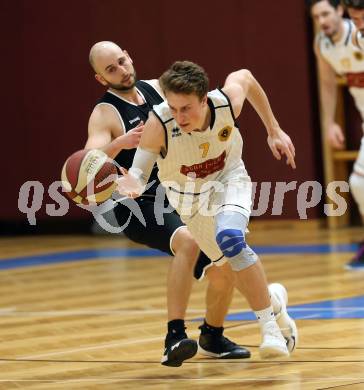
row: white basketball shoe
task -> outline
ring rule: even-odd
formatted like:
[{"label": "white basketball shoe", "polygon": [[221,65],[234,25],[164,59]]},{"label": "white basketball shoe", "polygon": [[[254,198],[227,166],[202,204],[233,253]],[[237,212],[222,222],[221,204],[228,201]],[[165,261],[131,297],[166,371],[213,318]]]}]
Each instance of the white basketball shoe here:
[{"label": "white basketball shoe", "polygon": [[281,332],[277,322],[273,320],[267,322],[263,325],[261,330],[263,339],[262,343],[260,346],[259,350],[261,358],[265,359],[276,358],[281,358],[289,356],[289,352],[287,348],[286,341]]},{"label": "white basketball shoe", "polygon": [[287,310],[288,296],[287,291],[283,285],[278,283],[273,283],[268,286],[269,292],[271,296],[271,300],[274,311],[275,318],[284,338],[285,338],[287,347],[290,353],[294,352],[294,351],[298,344],[298,333],[297,328],[295,322],[288,314]]}]

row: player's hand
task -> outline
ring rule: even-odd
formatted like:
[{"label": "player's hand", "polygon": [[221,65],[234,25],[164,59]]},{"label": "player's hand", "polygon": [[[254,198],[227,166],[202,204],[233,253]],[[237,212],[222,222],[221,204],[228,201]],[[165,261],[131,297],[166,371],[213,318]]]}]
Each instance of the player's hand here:
[{"label": "player's hand", "polygon": [[344,149],[345,145],[345,137],[343,132],[340,126],[336,123],[333,123],[327,127],[327,140],[332,148],[341,150]]},{"label": "player's hand", "polygon": [[142,120],[138,125],[138,126],[129,131],[125,134],[119,137],[122,137],[123,149],[134,149],[138,147],[144,128],[144,123]]},{"label": "player's hand", "polygon": [[122,195],[132,198],[134,198],[138,197],[142,194],[144,190],[143,186],[139,183],[137,179],[128,173],[128,171],[124,168],[120,168],[121,174],[122,172],[122,177],[116,180],[116,191],[117,191]]},{"label": "player's hand", "polygon": [[267,142],[273,154],[276,159],[281,160],[281,156],[284,155],[288,158],[286,162],[288,166],[289,164],[294,170],[296,167],[295,160],[295,148],[289,136],[282,130],[278,128],[273,134],[268,136]]}]

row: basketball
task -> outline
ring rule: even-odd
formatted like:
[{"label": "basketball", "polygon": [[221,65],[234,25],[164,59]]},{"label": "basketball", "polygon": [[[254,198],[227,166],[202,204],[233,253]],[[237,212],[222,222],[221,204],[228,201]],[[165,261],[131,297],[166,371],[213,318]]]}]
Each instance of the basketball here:
[{"label": "basketball", "polygon": [[111,159],[101,150],[93,149],[91,150],[80,150],[71,155],[66,161],[63,167],[61,177],[62,185],[68,197],[76,203],[87,205],[94,203],[100,204],[110,198],[116,186],[115,182],[118,172],[117,168]]}]

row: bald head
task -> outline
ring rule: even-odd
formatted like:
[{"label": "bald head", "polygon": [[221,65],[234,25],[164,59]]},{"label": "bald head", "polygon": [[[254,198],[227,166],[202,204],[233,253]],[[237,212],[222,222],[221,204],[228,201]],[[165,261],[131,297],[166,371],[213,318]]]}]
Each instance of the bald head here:
[{"label": "bald head", "polygon": [[89,57],[89,61],[96,74],[95,75],[96,80],[105,86],[120,91],[129,91],[133,89],[136,83],[136,75],[132,60],[131,59],[126,51],[121,49],[118,45],[110,41],[102,41],[94,44],[90,50]]},{"label": "bald head", "polygon": [[103,65],[99,62],[104,62],[104,60],[109,58],[109,57],[114,55],[118,55],[123,52],[123,51],[118,45],[111,41],[101,41],[94,44],[91,48],[89,54],[89,60],[90,64],[96,73],[99,73],[100,69],[100,65]]}]

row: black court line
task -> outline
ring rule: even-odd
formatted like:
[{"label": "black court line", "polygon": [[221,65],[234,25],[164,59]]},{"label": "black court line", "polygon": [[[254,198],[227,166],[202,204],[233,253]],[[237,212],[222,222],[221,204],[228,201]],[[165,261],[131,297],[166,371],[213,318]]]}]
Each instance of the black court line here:
[{"label": "black court line", "polygon": [[303,350],[363,350],[364,348],[364,347],[297,347],[297,351],[298,349]]},{"label": "black court line", "polygon": [[[364,347],[298,347],[294,350],[318,350],[316,351],[323,350],[364,350]],[[259,348],[259,346],[258,345],[254,345],[244,344],[244,347],[253,348]]]},{"label": "black court line", "polygon": [[[364,346],[362,347],[298,347],[294,350],[318,350],[316,351],[323,350],[364,350]],[[259,345],[255,345],[247,344],[244,343],[243,347],[254,348],[259,348]]]},{"label": "black court line", "polygon": [[[193,361],[186,361],[182,364],[212,363],[217,364],[239,364],[243,363],[248,364],[280,364],[317,363],[364,363],[364,360],[288,360],[261,360],[257,361],[245,359],[201,359]],[[22,359],[0,358],[0,362],[18,362],[41,363],[98,363],[107,363],[114,364],[112,363],[129,364],[160,364],[160,361],[140,361],[118,360],[76,360],[42,359]]]},{"label": "black court line", "polygon": [[360,384],[364,384],[363,380],[362,382],[358,382],[346,384],[339,385],[335,386],[319,388],[316,390],[322,390],[335,389],[346,386],[352,386]]},{"label": "black court line", "polygon": [[[323,350],[364,350],[364,346],[360,347],[296,347],[295,350],[318,350],[316,351]],[[243,345],[244,347],[253,348],[259,348],[259,345],[248,344],[244,343]]]}]

